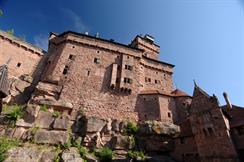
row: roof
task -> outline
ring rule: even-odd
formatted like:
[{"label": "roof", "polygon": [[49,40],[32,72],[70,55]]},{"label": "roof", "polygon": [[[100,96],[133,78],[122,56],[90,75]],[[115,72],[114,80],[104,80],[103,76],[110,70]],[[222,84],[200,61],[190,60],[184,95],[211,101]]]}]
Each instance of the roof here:
[{"label": "roof", "polygon": [[164,92],[160,90],[155,90],[151,89],[153,90],[145,90],[140,92],[140,95],[155,95],[155,94],[167,96],[172,97],[191,97],[191,96],[182,91],[178,89],[177,89],[170,93]]},{"label": "roof", "polygon": [[158,63],[167,65],[173,67],[175,67],[175,65],[165,62],[157,60],[147,57],[143,55],[142,56],[142,57],[148,60],[153,61]]},{"label": "roof", "polygon": [[140,51],[144,51],[143,50],[129,46],[129,45],[124,44],[109,40],[93,36],[85,34],[72,31],[68,31],[64,32],[57,36],[60,37],[65,36],[67,34],[71,34],[84,37],[95,39],[106,42],[117,45],[125,47],[131,49]]},{"label": "roof", "polygon": [[228,109],[227,105],[222,106],[220,107],[232,118],[228,121],[230,121],[230,127],[232,128],[242,126],[244,126],[244,108],[239,106],[233,105],[232,104],[232,109]]},{"label": "roof", "polygon": [[184,92],[178,89],[177,89],[172,92],[170,93],[176,97],[191,97],[191,96]]}]

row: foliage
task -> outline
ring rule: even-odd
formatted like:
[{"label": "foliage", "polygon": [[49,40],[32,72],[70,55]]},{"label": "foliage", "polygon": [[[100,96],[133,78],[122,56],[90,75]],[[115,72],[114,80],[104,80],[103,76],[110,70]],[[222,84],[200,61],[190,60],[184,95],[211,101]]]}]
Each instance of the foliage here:
[{"label": "foliage", "polygon": [[0,16],[3,16],[3,12],[0,8]]},{"label": "foliage", "polygon": [[72,145],[70,140],[67,141],[69,142],[64,143],[62,146],[62,148],[66,150],[67,149],[69,149]]},{"label": "foliage", "polygon": [[78,142],[79,141],[72,138],[71,141],[71,146],[74,147],[76,147],[79,151],[79,155],[80,153],[81,157],[84,157],[88,152],[88,150],[84,147],[80,145],[80,141]]},{"label": "foliage", "polygon": [[132,122],[129,121],[126,126],[126,133],[129,134],[136,134],[137,133],[139,129],[136,123]]},{"label": "foliage", "polygon": [[13,147],[16,147],[20,145],[20,142],[18,140],[14,139],[10,139],[6,137],[0,137],[0,162],[3,162],[7,157],[7,151]]},{"label": "foliage", "polygon": [[127,156],[127,157],[131,159],[135,159],[146,160],[146,156],[143,151],[128,151]]},{"label": "foliage", "polygon": [[99,159],[101,162],[111,162],[113,157],[113,151],[111,149],[107,147],[103,147],[103,148],[95,150],[95,154]]},{"label": "foliage", "polygon": [[48,110],[48,109],[47,105],[41,105],[40,107],[40,111],[42,111],[47,112]]},{"label": "foliage", "polygon": [[56,118],[60,117],[61,115],[62,114],[58,111],[54,111],[52,114],[53,117]]},{"label": "foliage", "polygon": [[31,135],[35,135],[36,133],[39,129],[39,127],[33,127],[31,130]]},{"label": "foliage", "polygon": [[19,105],[14,105],[6,107],[9,109],[7,113],[6,112],[6,117],[11,121],[13,121],[12,125],[13,123],[14,125],[16,121],[22,117],[24,113],[23,108],[23,106]]}]

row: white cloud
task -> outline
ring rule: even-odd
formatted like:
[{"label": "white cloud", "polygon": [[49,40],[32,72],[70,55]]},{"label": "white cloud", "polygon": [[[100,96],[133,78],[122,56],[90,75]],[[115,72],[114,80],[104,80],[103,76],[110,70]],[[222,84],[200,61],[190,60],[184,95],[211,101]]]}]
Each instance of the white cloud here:
[{"label": "white cloud", "polygon": [[65,8],[67,9],[61,9],[62,11],[68,19],[72,21],[73,25],[72,25],[74,30],[78,32],[83,32],[88,31],[88,28],[87,27],[82,20],[82,18],[77,14],[73,11],[69,9]]},{"label": "white cloud", "polygon": [[36,35],[34,38],[34,44],[39,47],[47,51],[48,45],[48,37],[49,39],[48,35],[42,34],[38,34],[40,35]]}]

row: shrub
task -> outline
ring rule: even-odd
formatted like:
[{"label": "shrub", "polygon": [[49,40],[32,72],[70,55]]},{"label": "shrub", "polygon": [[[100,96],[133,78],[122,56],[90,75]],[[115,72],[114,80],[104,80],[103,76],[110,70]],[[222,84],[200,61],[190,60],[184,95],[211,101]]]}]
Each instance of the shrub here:
[{"label": "shrub", "polygon": [[103,147],[103,148],[95,150],[95,154],[99,159],[101,162],[111,162],[113,157],[113,151],[111,149],[107,147]]},{"label": "shrub", "polygon": [[16,147],[20,145],[20,142],[19,141],[15,139],[11,139],[4,137],[0,137],[0,162],[3,162],[7,157],[7,151],[13,147]]},{"label": "shrub", "polygon": [[12,125],[13,123],[14,125],[16,121],[23,116],[24,112],[23,110],[23,106],[17,105],[13,105],[8,107],[9,109],[7,113],[6,112],[6,117],[11,121],[13,121]]},{"label": "shrub", "polygon": [[127,156],[127,157],[131,159],[135,159],[146,160],[146,154],[145,156],[144,152],[140,151],[128,151]]},{"label": "shrub", "polygon": [[53,117],[56,118],[60,117],[61,115],[62,114],[58,111],[54,111],[52,114]]},{"label": "shrub", "polygon": [[88,151],[85,147],[81,146],[80,146],[78,147],[77,147],[79,151],[80,156],[83,157],[88,153]]},{"label": "shrub", "polygon": [[139,129],[136,123],[132,122],[128,122],[126,126],[126,133],[131,134],[136,134],[137,133]]},{"label": "shrub", "polygon": [[40,107],[40,111],[42,111],[47,112],[48,110],[48,109],[47,105],[41,105]]}]

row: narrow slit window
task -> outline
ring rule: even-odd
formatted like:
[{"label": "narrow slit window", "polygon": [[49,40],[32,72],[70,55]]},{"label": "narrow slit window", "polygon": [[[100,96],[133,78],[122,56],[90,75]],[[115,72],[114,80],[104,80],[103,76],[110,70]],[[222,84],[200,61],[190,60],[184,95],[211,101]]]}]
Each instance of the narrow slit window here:
[{"label": "narrow slit window", "polygon": [[19,63],[16,63],[18,64],[15,66],[19,67],[23,64]]}]

